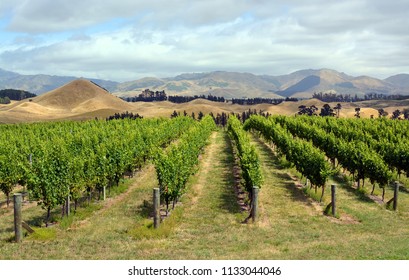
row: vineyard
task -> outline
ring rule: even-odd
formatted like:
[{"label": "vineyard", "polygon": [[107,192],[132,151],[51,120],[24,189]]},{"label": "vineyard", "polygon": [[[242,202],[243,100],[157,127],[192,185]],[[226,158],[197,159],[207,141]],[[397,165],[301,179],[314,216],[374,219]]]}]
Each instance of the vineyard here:
[{"label": "vineyard", "polygon": [[[0,240],[3,259],[218,259],[273,259],[409,259],[409,143],[409,122],[383,119],[345,119],[314,117],[252,116],[242,124],[237,116],[230,116],[226,128],[216,126],[211,116],[207,116],[198,121],[186,116],[167,119],[150,119],[41,123],[0,126],[0,202],[4,202],[0,211]],[[13,206],[13,193],[25,193],[22,212],[23,220],[34,229],[33,235],[26,232],[22,243],[14,243]],[[158,229],[153,228],[152,188],[160,188],[161,223]],[[248,209],[253,207],[252,189],[256,185],[259,189],[257,220],[250,222]],[[330,215],[327,209],[332,197],[327,189],[331,185],[337,185],[337,215]],[[396,183],[399,187],[398,195],[394,199]],[[396,212],[392,206],[394,200],[398,201]],[[248,207],[242,207],[241,196]]]}]

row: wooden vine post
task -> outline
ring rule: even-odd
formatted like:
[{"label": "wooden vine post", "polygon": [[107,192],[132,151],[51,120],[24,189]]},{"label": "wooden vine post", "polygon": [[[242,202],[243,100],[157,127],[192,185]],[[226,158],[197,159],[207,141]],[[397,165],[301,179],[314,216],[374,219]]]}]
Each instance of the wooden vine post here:
[{"label": "wooden vine post", "polygon": [[154,227],[155,229],[159,227],[160,223],[160,189],[158,188],[154,188],[153,191],[153,199],[154,217]]},{"label": "wooden vine post", "polygon": [[70,214],[70,196],[68,193],[66,201],[66,206],[65,204],[66,208],[66,215],[69,216]]},{"label": "wooden vine post", "polygon": [[252,200],[251,213],[252,221],[255,222],[257,221],[258,209],[258,196],[259,188],[256,186],[255,185],[252,189]]},{"label": "wooden vine post", "polygon": [[336,185],[332,184],[334,185],[331,185],[331,198],[332,210],[332,214],[335,218],[336,214]]},{"label": "wooden vine post", "polygon": [[399,186],[399,182],[395,181],[394,190],[393,208],[394,211],[396,211],[398,206],[398,200]]},{"label": "wooden vine post", "polygon": [[22,226],[22,213],[21,209],[22,203],[22,197],[21,193],[15,193],[14,196],[14,222],[15,236],[15,240],[17,243],[21,242],[23,237]]}]

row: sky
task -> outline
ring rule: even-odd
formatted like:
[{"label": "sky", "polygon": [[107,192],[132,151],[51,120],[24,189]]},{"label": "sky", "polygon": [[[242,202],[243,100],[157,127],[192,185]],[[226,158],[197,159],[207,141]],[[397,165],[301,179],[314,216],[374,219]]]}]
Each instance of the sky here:
[{"label": "sky", "polygon": [[182,73],[222,71],[247,72],[257,74],[280,75],[303,69],[329,68],[355,76],[364,75],[383,78],[400,73],[409,73],[409,0],[403,0],[245,0],[95,0],[0,0],[0,68],[24,74],[65,75],[113,80],[121,82],[147,77],[172,77]]}]

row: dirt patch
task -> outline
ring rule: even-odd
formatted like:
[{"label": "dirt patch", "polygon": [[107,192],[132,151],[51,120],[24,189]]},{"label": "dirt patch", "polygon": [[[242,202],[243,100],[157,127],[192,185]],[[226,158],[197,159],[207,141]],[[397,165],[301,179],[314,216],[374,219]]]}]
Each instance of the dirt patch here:
[{"label": "dirt patch", "polygon": [[338,224],[360,224],[361,222],[353,217],[347,214],[343,213],[344,214],[341,214],[340,218],[333,217],[331,216],[325,216],[332,222]]},{"label": "dirt patch", "polygon": [[297,191],[297,196],[298,200],[302,201],[306,204],[307,204],[309,208],[315,210],[309,214],[313,215],[315,213],[313,212],[321,214],[324,212],[324,209],[320,202],[318,202],[304,193],[304,188],[306,188],[309,186],[304,185],[298,178],[292,175],[287,173],[287,174],[292,181],[293,181],[294,187]]},{"label": "dirt patch", "polygon": [[369,194],[368,197],[369,198],[373,201],[379,204],[379,205],[383,205],[386,203],[378,196]]}]

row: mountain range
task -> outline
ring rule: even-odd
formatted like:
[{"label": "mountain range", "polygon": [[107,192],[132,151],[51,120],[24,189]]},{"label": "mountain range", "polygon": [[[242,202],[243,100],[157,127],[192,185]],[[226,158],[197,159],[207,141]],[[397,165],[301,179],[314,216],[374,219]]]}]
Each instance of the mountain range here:
[{"label": "mountain range", "polygon": [[[241,105],[230,102],[215,102],[203,99],[198,99],[186,103],[176,104],[168,101],[148,102],[126,102],[117,96],[111,94],[105,89],[93,82],[85,79],[77,79],[58,88],[38,96],[17,101],[13,101],[9,104],[0,104],[0,123],[10,123],[65,120],[69,119],[73,120],[104,119],[117,113],[130,112],[137,113],[145,117],[169,117],[174,111],[185,112],[189,115],[197,115],[201,112],[208,115],[211,111],[214,115],[222,113],[239,113],[250,110],[267,112],[271,114],[288,115],[293,115],[297,113],[300,106],[315,106],[320,109],[325,103],[314,98],[302,100],[295,102],[283,102],[277,105],[265,103],[254,105]],[[357,107],[361,108],[361,117],[366,118],[377,115],[380,107],[390,114],[398,109],[402,111],[408,108],[409,100],[372,100],[360,102],[343,102],[340,117],[353,117]],[[193,77],[179,77],[183,82]],[[337,103],[329,103],[330,107],[335,107]],[[201,81],[203,77],[194,79]],[[317,82],[312,78],[313,83]],[[228,74],[234,76],[236,74]]]},{"label": "mountain range", "polygon": [[[331,69],[307,69],[294,72],[290,74],[276,76],[266,75],[256,75],[249,73],[243,73],[219,71],[204,73],[188,73],[168,78],[158,78],[148,77],[132,81],[120,83],[119,82],[97,79],[89,79],[116,95],[124,97],[137,95],[143,90],[148,88],[154,91],[164,90],[169,95],[195,95],[210,94],[227,98],[257,97],[272,98],[287,97],[310,98],[314,92],[330,92],[340,94],[346,94],[362,96],[368,93],[374,93],[388,95],[396,94],[409,95],[409,74],[398,74],[383,80],[367,76],[354,77]],[[0,89],[12,88],[26,90],[41,95],[79,78],[77,77],[42,75],[24,75],[0,69]]]}]

